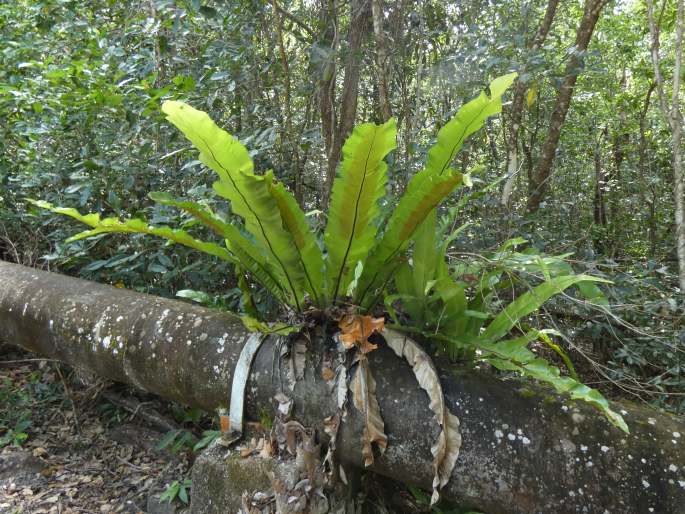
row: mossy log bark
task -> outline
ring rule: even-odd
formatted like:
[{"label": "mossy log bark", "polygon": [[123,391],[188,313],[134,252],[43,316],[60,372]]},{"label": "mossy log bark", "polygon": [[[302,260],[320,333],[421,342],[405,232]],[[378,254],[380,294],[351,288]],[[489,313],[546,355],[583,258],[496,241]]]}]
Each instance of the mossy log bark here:
[{"label": "mossy log bark", "polygon": [[[448,407],[460,418],[463,445],[451,481],[443,491],[443,496],[472,506],[490,514],[539,513],[685,514],[685,423],[676,418],[632,403],[614,406],[624,414],[632,433],[628,436],[607,423],[601,414],[582,404],[570,402],[532,384],[498,378],[483,372],[462,372],[442,366],[441,377]],[[170,399],[211,410],[228,403],[233,367],[248,334],[238,319],[221,312],[11,264],[0,262],[0,339],[118,381],[127,382]],[[425,393],[419,389],[410,368],[385,347],[370,353],[371,368],[377,382],[377,393],[389,440],[386,454],[377,458],[372,471],[429,489],[433,475],[430,448],[437,433]],[[315,425],[336,411],[336,393],[321,377],[324,349],[311,344],[305,376],[289,394],[295,400],[294,416],[304,424]],[[257,354],[248,386],[247,415],[256,418],[263,409],[274,409],[274,395],[285,386],[286,362],[281,362],[275,339],[268,339]],[[361,420],[352,406],[337,441],[340,458],[351,464],[360,464]]]}]

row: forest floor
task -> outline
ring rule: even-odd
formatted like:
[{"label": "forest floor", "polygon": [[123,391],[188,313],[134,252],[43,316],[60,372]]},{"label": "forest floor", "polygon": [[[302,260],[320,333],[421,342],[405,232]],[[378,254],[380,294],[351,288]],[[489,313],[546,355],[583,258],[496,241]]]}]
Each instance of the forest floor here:
[{"label": "forest floor", "polygon": [[154,514],[182,512],[182,505],[177,499],[174,504],[158,499],[169,484],[188,478],[192,455],[188,452],[173,453],[158,446],[165,434],[164,427],[168,422],[172,427],[174,422],[168,405],[153,397],[146,397],[126,387],[99,380],[81,381],[77,374],[54,361],[42,360],[13,348],[0,346],[0,512],[13,514],[72,513],[145,513]]}]

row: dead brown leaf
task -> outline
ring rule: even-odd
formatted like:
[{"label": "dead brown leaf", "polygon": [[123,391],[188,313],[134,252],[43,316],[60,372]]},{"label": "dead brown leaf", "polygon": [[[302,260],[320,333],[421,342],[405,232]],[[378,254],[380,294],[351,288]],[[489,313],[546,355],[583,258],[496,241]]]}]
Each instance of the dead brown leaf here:
[{"label": "dead brown leaf", "polygon": [[326,381],[330,381],[334,379],[336,375],[335,371],[329,367],[325,366],[322,370],[321,374],[322,378]]},{"label": "dead brown leaf", "polygon": [[435,415],[435,420],[442,429],[431,450],[434,458],[433,463],[434,472],[432,504],[436,503],[439,497],[438,491],[448,483],[457,460],[461,444],[461,436],[459,430],[459,419],[448,410],[444,402],[444,396],[437,372],[431,358],[411,339],[396,331],[389,329],[383,334],[387,344],[399,357],[403,358],[410,364],[419,384],[428,394],[430,402],[429,407]]},{"label": "dead brown leaf", "polygon": [[344,315],[339,322],[339,328],[341,329],[340,340],[346,349],[350,349],[356,345],[359,349],[361,353],[366,354],[376,349],[377,345],[370,343],[367,339],[375,332],[380,333],[383,331],[385,322],[384,318],[373,318],[372,316],[350,315]]},{"label": "dead brown leaf", "polygon": [[362,442],[362,454],[365,467],[372,465],[374,461],[372,444],[375,443],[382,454],[387,446],[387,437],[384,431],[384,425],[376,395],[376,383],[370,371],[368,361],[364,355],[358,360],[358,366],[352,381],[351,387],[354,405],[363,414],[365,425]]}]

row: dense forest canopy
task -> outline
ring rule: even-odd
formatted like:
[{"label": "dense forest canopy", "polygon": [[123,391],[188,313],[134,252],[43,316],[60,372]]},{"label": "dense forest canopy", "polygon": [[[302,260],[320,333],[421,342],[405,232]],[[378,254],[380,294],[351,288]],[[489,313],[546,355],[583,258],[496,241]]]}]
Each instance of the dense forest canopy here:
[{"label": "dense forest canopy", "polygon": [[[22,0],[0,4],[0,258],[41,264],[111,284],[171,296],[183,289],[207,292],[211,303],[240,310],[242,294],[230,265],[150,238],[117,236],[64,243],[75,232],[72,221],[33,208],[25,199],[39,198],[64,206],[126,218],[144,214],[152,223],[187,223],[182,213],[150,201],[149,191],[166,191],[225,211],[211,189],[212,173],[203,166],[191,146],[165,119],[160,107],[165,100],[181,100],[203,111],[247,146],[258,170],[269,170],[290,189],[314,226],[323,227],[343,142],[358,123],[397,120],[397,147],[389,158],[387,191],[400,195],[423,164],[439,128],[494,78],[516,70],[519,81],[508,91],[502,115],[492,119],[466,142],[454,166],[470,177],[469,184],[449,198],[438,214],[455,227],[468,223],[450,245],[448,256],[454,265],[471,254],[485,255],[515,237],[548,254],[570,254],[574,268],[613,280],[604,290],[612,308],[593,308],[574,295],[547,305],[544,324],[558,327],[564,347],[578,357],[591,381],[679,411],[684,408],[682,297],[678,282],[678,246],[685,260],[685,236],[682,232],[682,175],[677,156],[682,147],[682,1],[473,1],[403,0],[209,1]],[[257,292],[258,308],[266,314],[277,307]],[[389,212],[394,196],[389,194],[380,208]]]}]

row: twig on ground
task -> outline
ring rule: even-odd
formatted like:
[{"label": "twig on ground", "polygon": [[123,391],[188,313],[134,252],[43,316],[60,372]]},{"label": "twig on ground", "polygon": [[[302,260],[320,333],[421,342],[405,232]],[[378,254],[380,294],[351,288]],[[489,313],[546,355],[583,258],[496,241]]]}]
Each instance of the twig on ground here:
[{"label": "twig on ground", "polygon": [[110,391],[103,391],[101,396],[111,403],[131,413],[131,420],[137,416],[145,421],[157,429],[166,432],[180,429],[179,425],[173,421],[166,418],[154,409],[147,407],[146,404],[131,398],[124,398]]}]

